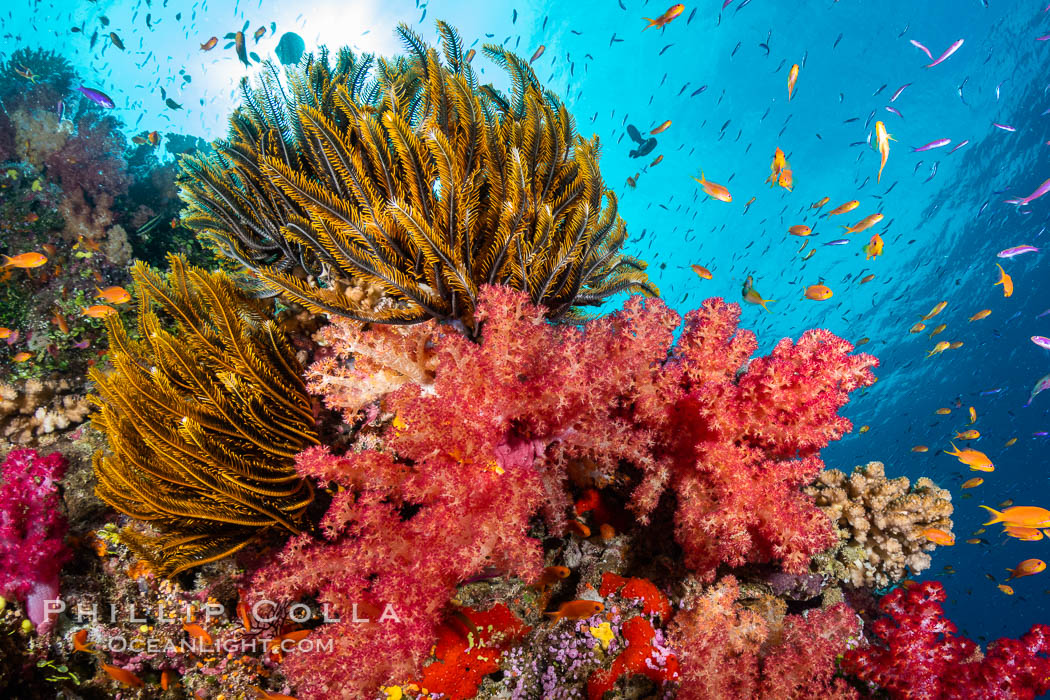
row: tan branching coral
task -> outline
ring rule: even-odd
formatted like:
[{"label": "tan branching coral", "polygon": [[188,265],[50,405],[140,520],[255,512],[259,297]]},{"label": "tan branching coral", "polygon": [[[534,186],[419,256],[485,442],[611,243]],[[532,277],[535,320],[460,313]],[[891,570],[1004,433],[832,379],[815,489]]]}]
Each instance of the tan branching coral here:
[{"label": "tan branching coral", "polygon": [[835,553],[836,575],[853,586],[881,588],[900,580],[910,573],[914,575],[928,568],[931,562],[930,553],[936,546],[923,535],[923,530],[933,527],[951,533],[953,508],[950,492],[939,487],[927,477],[920,477],[912,487],[907,477],[886,478],[882,462],[872,462],[856,467],[850,476],[839,470],[825,470],[806,491],[833,521],[839,531],[840,544]]},{"label": "tan branching coral", "polygon": [[0,384],[0,437],[14,444],[25,445],[33,444],[40,437],[64,430],[85,420],[90,408],[85,396],[67,379],[32,379],[11,383]]}]

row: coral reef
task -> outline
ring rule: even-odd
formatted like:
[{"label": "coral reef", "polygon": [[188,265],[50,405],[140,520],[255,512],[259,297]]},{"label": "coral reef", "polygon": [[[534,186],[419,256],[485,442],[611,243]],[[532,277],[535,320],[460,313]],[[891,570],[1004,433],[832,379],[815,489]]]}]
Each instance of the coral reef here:
[{"label": "coral reef", "polygon": [[[220,251],[253,271],[270,286],[311,309],[365,321],[412,323],[430,318],[458,320],[474,331],[474,311],[482,284],[503,284],[522,290],[552,318],[565,317],[623,290],[657,294],[643,272],[646,264],[617,252],[626,239],[626,227],[616,212],[616,196],[604,187],[598,168],[598,142],[576,136],[573,121],[561,101],[541,85],[527,62],[497,45],[485,45],[484,52],[510,75],[514,91],[505,96],[490,86],[481,87],[453,28],[438,22],[445,62],[404,25],[398,29],[409,56],[387,62],[341,49],[332,68],[326,54],[305,60],[298,72],[289,74],[287,92],[271,64],[254,90],[243,83],[244,105],[233,114],[230,138],[214,144],[214,155],[182,158],[185,222],[201,231]],[[374,305],[345,291],[360,282],[383,289],[385,302]]]},{"label": "coral reef", "polygon": [[972,640],[956,635],[957,627],[945,617],[941,605],[947,598],[940,582],[926,582],[896,589],[883,598],[879,607],[886,616],[873,623],[871,645],[848,651],[843,660],[843,668],[862,680],[876,684],[895,698],[942,698],[952,700],[977,697],[992,700],[1029,700],[1050,691],[1050,626],[1036,625],[1018,640],[1002,639],[992,642],[984,653]]},{"label": "coral reef", "polygon": [[113,372],[91,371],[100,395],[91,398],[100,409],[92,423],[107,436],[112,455],[96,455],[97,494],[102,500],[140,523],[148,523],[155,534],[130,528],[124,533],[127,544],[164,576],[226,556],[246,546],[259,533],[274,527],[297,533],[299,519],[313,498],[313,490],[291,467],[292,456],[315,441],[314,416],[300,376],[301,369],[284,336],[259,303],[235,287],[226,273],[187,268],[183,259],[170,256],[171,271],[165,278],[140,262],[131,271],[140,296],[139,339],[132,339],[117,316],[107,318]]},{"label": "coral reef", "polygon": [[814,484],[804,489],[831,519],[839,531],[840,544],[833,554],[837,564],[826,567],[836,572],[838,578],[856,587],[885,588],[910,574],[915,575],[929,568],[935,544],[922,535],[926,528],[935,528],[951,534],[953,508],[950,492],[940,488],[928,477],[920,477],[913,486],[906,477],[887,479],[882,462],[872,462],[855,468],[849,476],[839,470],[827,470],[819,474]]},{"label": "coral reef", "polygon": [[44,601],[58,598],[60,588],[59,573],[69,554],[64,541],[68,525],[61,511],[58,481],[66,470],[66,460],[58,453],[42,457],[32,450],[14,450],[8,454],[0,469],[2,480],[0,484],[0,594],[6,599],[15,599],[25,602],[28,617],[42,632],[48,630],[53,622],[45,617]]},{"label": "coral reef", "polygon": [[42,436],[73,427],[86,420],[90,407],[81,386],[75,386],[68,378],[60,377],[24,380],[0,384],[0,437],[18,445],[29,445]]}]

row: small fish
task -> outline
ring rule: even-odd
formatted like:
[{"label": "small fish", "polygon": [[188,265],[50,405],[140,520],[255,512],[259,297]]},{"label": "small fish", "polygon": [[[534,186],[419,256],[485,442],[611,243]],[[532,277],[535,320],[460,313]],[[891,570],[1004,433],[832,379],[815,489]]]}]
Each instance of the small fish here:
[{"label": "small fish", "polygon": [[1016,443],[1017,442],[1017,438],[1015,436],[1014,438],[1010,438],[1004,445],[1004,447],[1009,447]]},{"label": "small fish", "polygon": [[532,64],[542,56],[545,51],[545,45],[541,44],[537,50],[534,53],[530,59],[529,63]]},{"label": "small fish", "polygon": [[123,43],[121,39],[115,32],[111,32],[109,35],[110,40],[115,47],[120,50],[124,50],[125,48]]},{"label": "small fish", "polygon": [[794,64],[790,69],[787,84],[788,88],[789,102],[792,98],[794,89],[799,73],[799,64]]},{"label": "small fish", "polygon": [[862,434],[866,433],[870,430],[870,426],[868,425],[862,425],[859,430],[859,433]]},{"label": "small fish", "polygon": [[1010,258],[1019,255],[1031,252],[1040,252],[1039,248],[1029,245],[1019,245],[1002,250],[996,256],[1000,258]]},{"label": "small fish", "polygon": [[88,633],[88,629],[80,629],[73,636],[74,652],[96,653],[91,644],[87,642]]},{"label": "small fish", "polygon": [[951,154],[965,146],[969,143],[968,139],[961,142],[952,148],[948,153]]},{"label": "small fish", "polygon": [[934,355],[938,355],[942,353],[950,347],[950,342],[946,341],[939,341],[931,351],[929,351],[926,357],[927,359]]},{"label": "small fish", "polygon": [[940,313],[945,309],[947,305],[947,301],[942,301],[937,304],[933,308],[928,314],[922,317],[922,320],[929,320],[936,316]]},{"label": "small fish", "polygon": [[945,330],[948,325],[943,323],[935,327],[931,332],[929,336],[931,338],[939,334]]},{"label": "small fish", "polygon": [[970,420],[969,424],[974,424],[977,420],[977,416],[976,409],[971,405],[968,410],[969,414]]},{"label": "small fish", "polygon": [[1025,541],[1037,541],[1043,538],[1043,532],[1037,528],[1031,528],[1008,525],[1004,527],[1004,534]]},{"label": "small fish", "polygon": [[40,253],[30,252],[12,256],[3,255],[4,260],[2,267],[5,268],[9,267],[21,269],[27,269],[36,268],[42,266],[48,262],[48,258]]},{"label": "small fish", "polygon": [[997,266],[1000,272],[999,280],[992,286],[1003,285],[1003,297],[1010,297],[1013,292],[1013,284],[1012,279],[998,263]]},{"label": "small fish", "polygon": [[143,687],[143,682],[135,674],[127,670],[103,663],[101,667],[110,677],[122,684],[134,687]]},{"label": "small fish", "polygon": [[964,440],[972,440],[980,438],[980,434],[979,431],[971,429],[965,431],[957,432],[955,439]]},{"label": "small fish", "polygon": [[681,14],[684,10],[684,5],[679,3],[672,6],[660,16],[654,19],[643,17],[649,24],[643,30],[643,32],[649,28],[655,26],[661,29]]},{"label": "small fish", "polygon": [[866,259],[870,260],[883,254],[884,242],[880,235],[876,233],[870,238],[869,243],[862,247],[866,255]]},{"label": "small fish", "polygon": [[1017,129],[1009,125],[1002,124],[994,122],[991,124],[995,127],[1005,131],[1012,132],[1016,132]]},{"label": "small fish", "polygon": [[969,322],[980,320],[985,318],[991,314],[991,309],[984,309],[979,311],[969,318]]},{"label": "small fish", "polygon": [[924,445],[916,445],[911,448],[911,451],[917,453],[924,453],[928,452],[928,447]]},{"label": "small fish", "polygon": [[919,42],[914,40],[910,40],[910,43],[924,52],[931,60],[933,59],[932,54],[929,49]]},{"label": "small fish", "polygon": [[1009,586],[1005,584],[997,584],[997,588],[1005,594],[1008,595],[1014,595],[1014,590]]},{"label": "small fish", "polygon": [[713,277],[712,273],[706,268],[697,264],[693,264],[689,267],[702,279],[711,280]]},{"label": "small fish", "polygon": [[911,83],[907,83],[898,88],[897,90],[891,97],[889,101],[894,103],[898,97],[902,94],[905,89],[911,85]]},{"label": "small fish", "polygon": [[1042,348],[1050,350],[1050,338],[1043,336],[1034,335],[1030,338],[1033,343]]},{"label": "small fish", "polygon": [[983,524],[985,526],[998,523],[1014,526],[1037,528],[1050,527],[1050,510],[1034,506],[1015,506],[1007,508],[1001,512],[981,504],[980,507],[990,512],[994,516],[992,520]]},{"label": "small fish", "polygon": [[838,239],[822,244],[825,246],[835,246],[846,245],[849,243],[849,239],[842,238],[844,239]]},{"label": "small fish", "polygon": [[112,286],[105,289],[95,288],[98,292],[95,298],[101,298],[105,301],[112,304],[121,304],[130,301],[131,297],[130,293],[124,288],[117,286]]},{"label": "small fish", "polygon": [[577,599],[563,603],[557,611],[543,613],[552,618],[552,622],[557,622],[562,619],[576,620],[589,618],[600,613],[604,610],[604,604],[597,601]]},{"label": "small fish", "polygon": [[922,535],[929,541],[935,544],[943,546],[953,546],[956,542],[953,534],[937,528],[927,528],[922,531]]},{"label": "small fish", "polygon": [[963,45],[964,41],[963,39],[958,39],[949,46],[942,55],[931,63],[924,66],[927,68],[931,68],[942,63],[952,56]]},{"label": "small fish", "polygon": [[261,26],[254,32],[253,37],[254,41],[257,43],[261,37],[265,34],[266,30],[265,26]]},{"label": "small fish", "polygon": [[852,200],[833,209],[827,213],[827,216],[834,216],[850,212],[859,206],[859,200]]},{"label": "small fish", "polygon": [[12,333],[11,329],[4,327],[0,327],[0,340],[9,338]]},{"label": "small fish", "polygon": [[650,135],[656,135],[661,133],[671,126],[672,122],[671,120],[667,120],[655,128],[650,131]]},{"label": "small fish", "polygon": [[732,197],[730,192],[725,186],[715,183],[706,180],[702,171],[700,178],[692,177],[698,183],[699,183],[706,194],[713,199],[727,203],[732,202]]},{"label": "small fish", "polygon": [[663,154],[661,154],[655,159],[650,163],[649,167],[654,167],[660,163],[663,159],[664,158]]},{"label": "small fish", "polygon": [[251,67],[247,55],[243,31],[237,31],[234,36],[235,51],[238,58],[246,67]]},{"label": "small fish", "polygon": [[1038,380],[1031,392],[1030,396],[1025,404],[1026,407],[1030,405],[1032,401],[1037,395],[1050,388],[1050,373]]},{"label": "small fish", "polygon": [[918,322],[912,326],[909,330],[909,334],[914,334],[922,332],[926,327],[925,323]]},{"label": "small fish", "polygon": [[91,318],[100,319],[106,318],[108,316],[117,313],[117,310],[112,307],[101,305],[91,305],[83,309],[82,314]]},{"label": "small fish", "polygon": [[945,146],[951,143],[951,139],[946,138],[942,138],[930,142],[921,147],[913,148],[913,152],[924,152]]},{"label": "small fish", "polygon": [[743,285],[742,292],[742,296],[745,302],[762,306],[766,311],[772,313],[765,304],[777,301],[772,299],[763,299],[757,291],[753,287],[753,279],[751,275],[748,275]]},{"label": "small fish", "polygon": [[1019,563],[1015,568],[1011,569],[1007,568],[1011,575],[1006,580],[1008,581],[1017,578],[1034,575],[1043,571],[1046,569],[1046,564],[1042,560],[1036,559],[1028,559]]},{"label": "small fish", "polygon": [[870,338],[866,337],[862,337],[855,343],[855,347],[859,347],[867,344],[870,342]]},{"label": "small fish", "polygon": [[809,236],[812,232],[810,227],[805,225],[800,224],[789,227],[789,232],[791,235],[803,237],[805,236]]},{"label": "small fish", "polygon": [[213,642],[211,635],[198,624],[194,623],[189,624],[183,624],[183,630],[192,638],[200,640],[204,644],[210,646]]},{"label": "small fish", "polygon": [[33,357],[31,353],[23,351],[16,354],[12,357],[12,361],[16,363],[23,363],[27,361]]},{"label": "small fish", "polygon": [[989,472],[994,471],[994,466],[988,456],[982,452],[971,448],[960,450],[952,443],[953,451],[945,451],[945,454],[957,457],[959,462],[968,466],[972,470]]},{"label": "small fish", "polygon": [[822,284],[817,284],[815,285],[810,285],[805,291],[805,297],[812,300],[823,301],[830,299],[833,295],[833,291],[828,287]]},{"label": "small fish", "polygon": [[988,545],[989,543],[988,541],[982,538],[973,538],[965,540],[967,544],[981,544]]},{"label": "small fish", "polygon": [[964,341],[954,341],[949,344],[949,349],[956,349],[960,348],[964,345]]},{"label": "small fish", "polygon": [[217,45],[218,39],[216,36],[213,36],[204,43],[200,45],[200,50],[205,51],[209,51]]},{"label": "small fish", "polygon": [[865,230],[873,226],[883,220],[884,215],[880,213],[876,213],[865,217],[852,226],[843,225],[843,228],[846,229],[846,233],[857,233]]},{"label": "small fish", "polygon": [[159,144],[160,138],[158,131],[151,131],[146,137],[148,141],[151,145],[155,146]]},{"label": "small fish", "polygon": [[961,486],[961,488],[966,489],[974,488],[984,483],[984,479],[980,477],[974,477],[964,482]]},{"label": "small fish", "polygon": [[859,284],[865,284],[874,280],[876,274],[872,273],[860,279]]},{"label": "small fish", "polygon": [[83,86],[81,86],[76,89],[90,100],[103,108],[110,109],[114,108],[115,104],[112,99],[103,92]]},{"label": "small fish", "polygon": [[176,102],[170,98],[165,98],[165,105],[170,109],[174,110],[178,110],[182,108],[182,105]]},{"label": "small fish", "polygon": [[1005,203],[1019,205],[1025,205],[1042,196],[1048,191],[1050,191],[1050,179],[1046,179],[1032,194],[1026,197],[1018,199],[1012,199],[1004,200]]},{"label": "small fish", "polygon": [[571,571],[567,567],[561,566],[551,566],[544,569],[540,577],[532,586],[536,588],[543,588],[566,578],[570,575]]},{"label": "small fish", "polygon": [[825,196],[823,198],[811,205],[810,209],[820,209],[830,201],[829,197]]}]

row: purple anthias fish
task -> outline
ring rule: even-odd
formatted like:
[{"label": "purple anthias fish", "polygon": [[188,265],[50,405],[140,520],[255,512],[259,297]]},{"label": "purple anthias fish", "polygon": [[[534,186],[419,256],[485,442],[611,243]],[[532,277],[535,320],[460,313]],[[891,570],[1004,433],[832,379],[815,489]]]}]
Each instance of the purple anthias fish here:
[{"label": "purple anthias fish", "polygon": [[831,246],[844,245],[849,243],[849,239],[838,239],[822,244],[826,246]]},{"label": "purple anthias fish", "polygon": [[898,89],[889,100],[892,104],[902,93],[905,89],[911,85],[911,83],[907,83],[898,88]]},{"label": "purple anthias fish", "polygon": [[1029,245],[1021,245],[1019,246],[1011,247],[998,252],[997,257],[1002,258],[1009,258],[1026,253],[1033,252],[1039,252],[1039,248]]},{"label": "purple anthias fish", "polygon": [[1050,338],[1042,336],[1031,336],[1031,341],[1038,346],[1046,349],[1050,350]]},{"label": "purple anthias fish", "polygon": [[1046,179],[1032,194],[1024,198],[1003,200],[1007,203],[1019,205],[1025,205],[1047,193],[1050,189],[1050,179]]},{"label": "purple anthias fish", "polygon": [[1047,389],[1050,388],[1050,374],[1047,374],[1038,381],[1033,388],[1030,396],[1025,405],[1026,407],[1030,405],[1032,401],[1038,394]]},{"label": "purple anthias fish", "polygon": [[903,116],[901,112],[895,108],[891,106],[885,106],[885,109],[890,112],[895,114],[901,118],[903,119]]},{"label": "purple anthias fish", "polygon": [[[959,39],[952,44],[940,57],[931,63],[924,66],[927,68],[931,68],[943,62],[953,55],[964,43],[964,39]],[[926,49],[927,53],[928,49]]]},{"label": "purple anthias fish", "polygon": [[953,153],[961,148],[965,146],[969,143],[968,139],[958,144],[949,151],[949,154]]},{"label": "purple anthias fish", "polygon": [[924,152],[945,146],[951,143],[951,139],[947,138],[943,138],[932,141],[925,145],[917,148],[913,148],[913,152]]},{"label": "purple anthias fish", "polygon": [[1015,132],[1018,130],[1011,126],[993,122],[993,126],[1006,131],[1011,132]]},{"label": "purple anthias fish", "polygon": [[91,101],[105,108],[109,109],[114,108],[115,104],[111,98],[104,93],[100,91],[82,86],[76,88]]}]

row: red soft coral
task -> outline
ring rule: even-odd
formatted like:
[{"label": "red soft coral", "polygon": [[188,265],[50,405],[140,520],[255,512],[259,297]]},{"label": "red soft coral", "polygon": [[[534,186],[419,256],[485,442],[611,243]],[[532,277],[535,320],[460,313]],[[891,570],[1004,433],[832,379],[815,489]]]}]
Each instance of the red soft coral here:
[{"label": "red soft coral", "polygon": [[968,638],[956,636],[957,627],[945,618],[941,604],[947,597],[940,582],[926,582],[907,588],[896,589],[882,599],[879,607],[887,616],[870,625],[878,643],[847,652],[842,663],[845,670],[865,681],[877,684],[895,698],[936,699],[955,699],[972,698],[1025,700],[1050,691],[1050,626],[1036,625],[1019,640],[1001,639],[991,643],[982,659],[979,647]]}]

